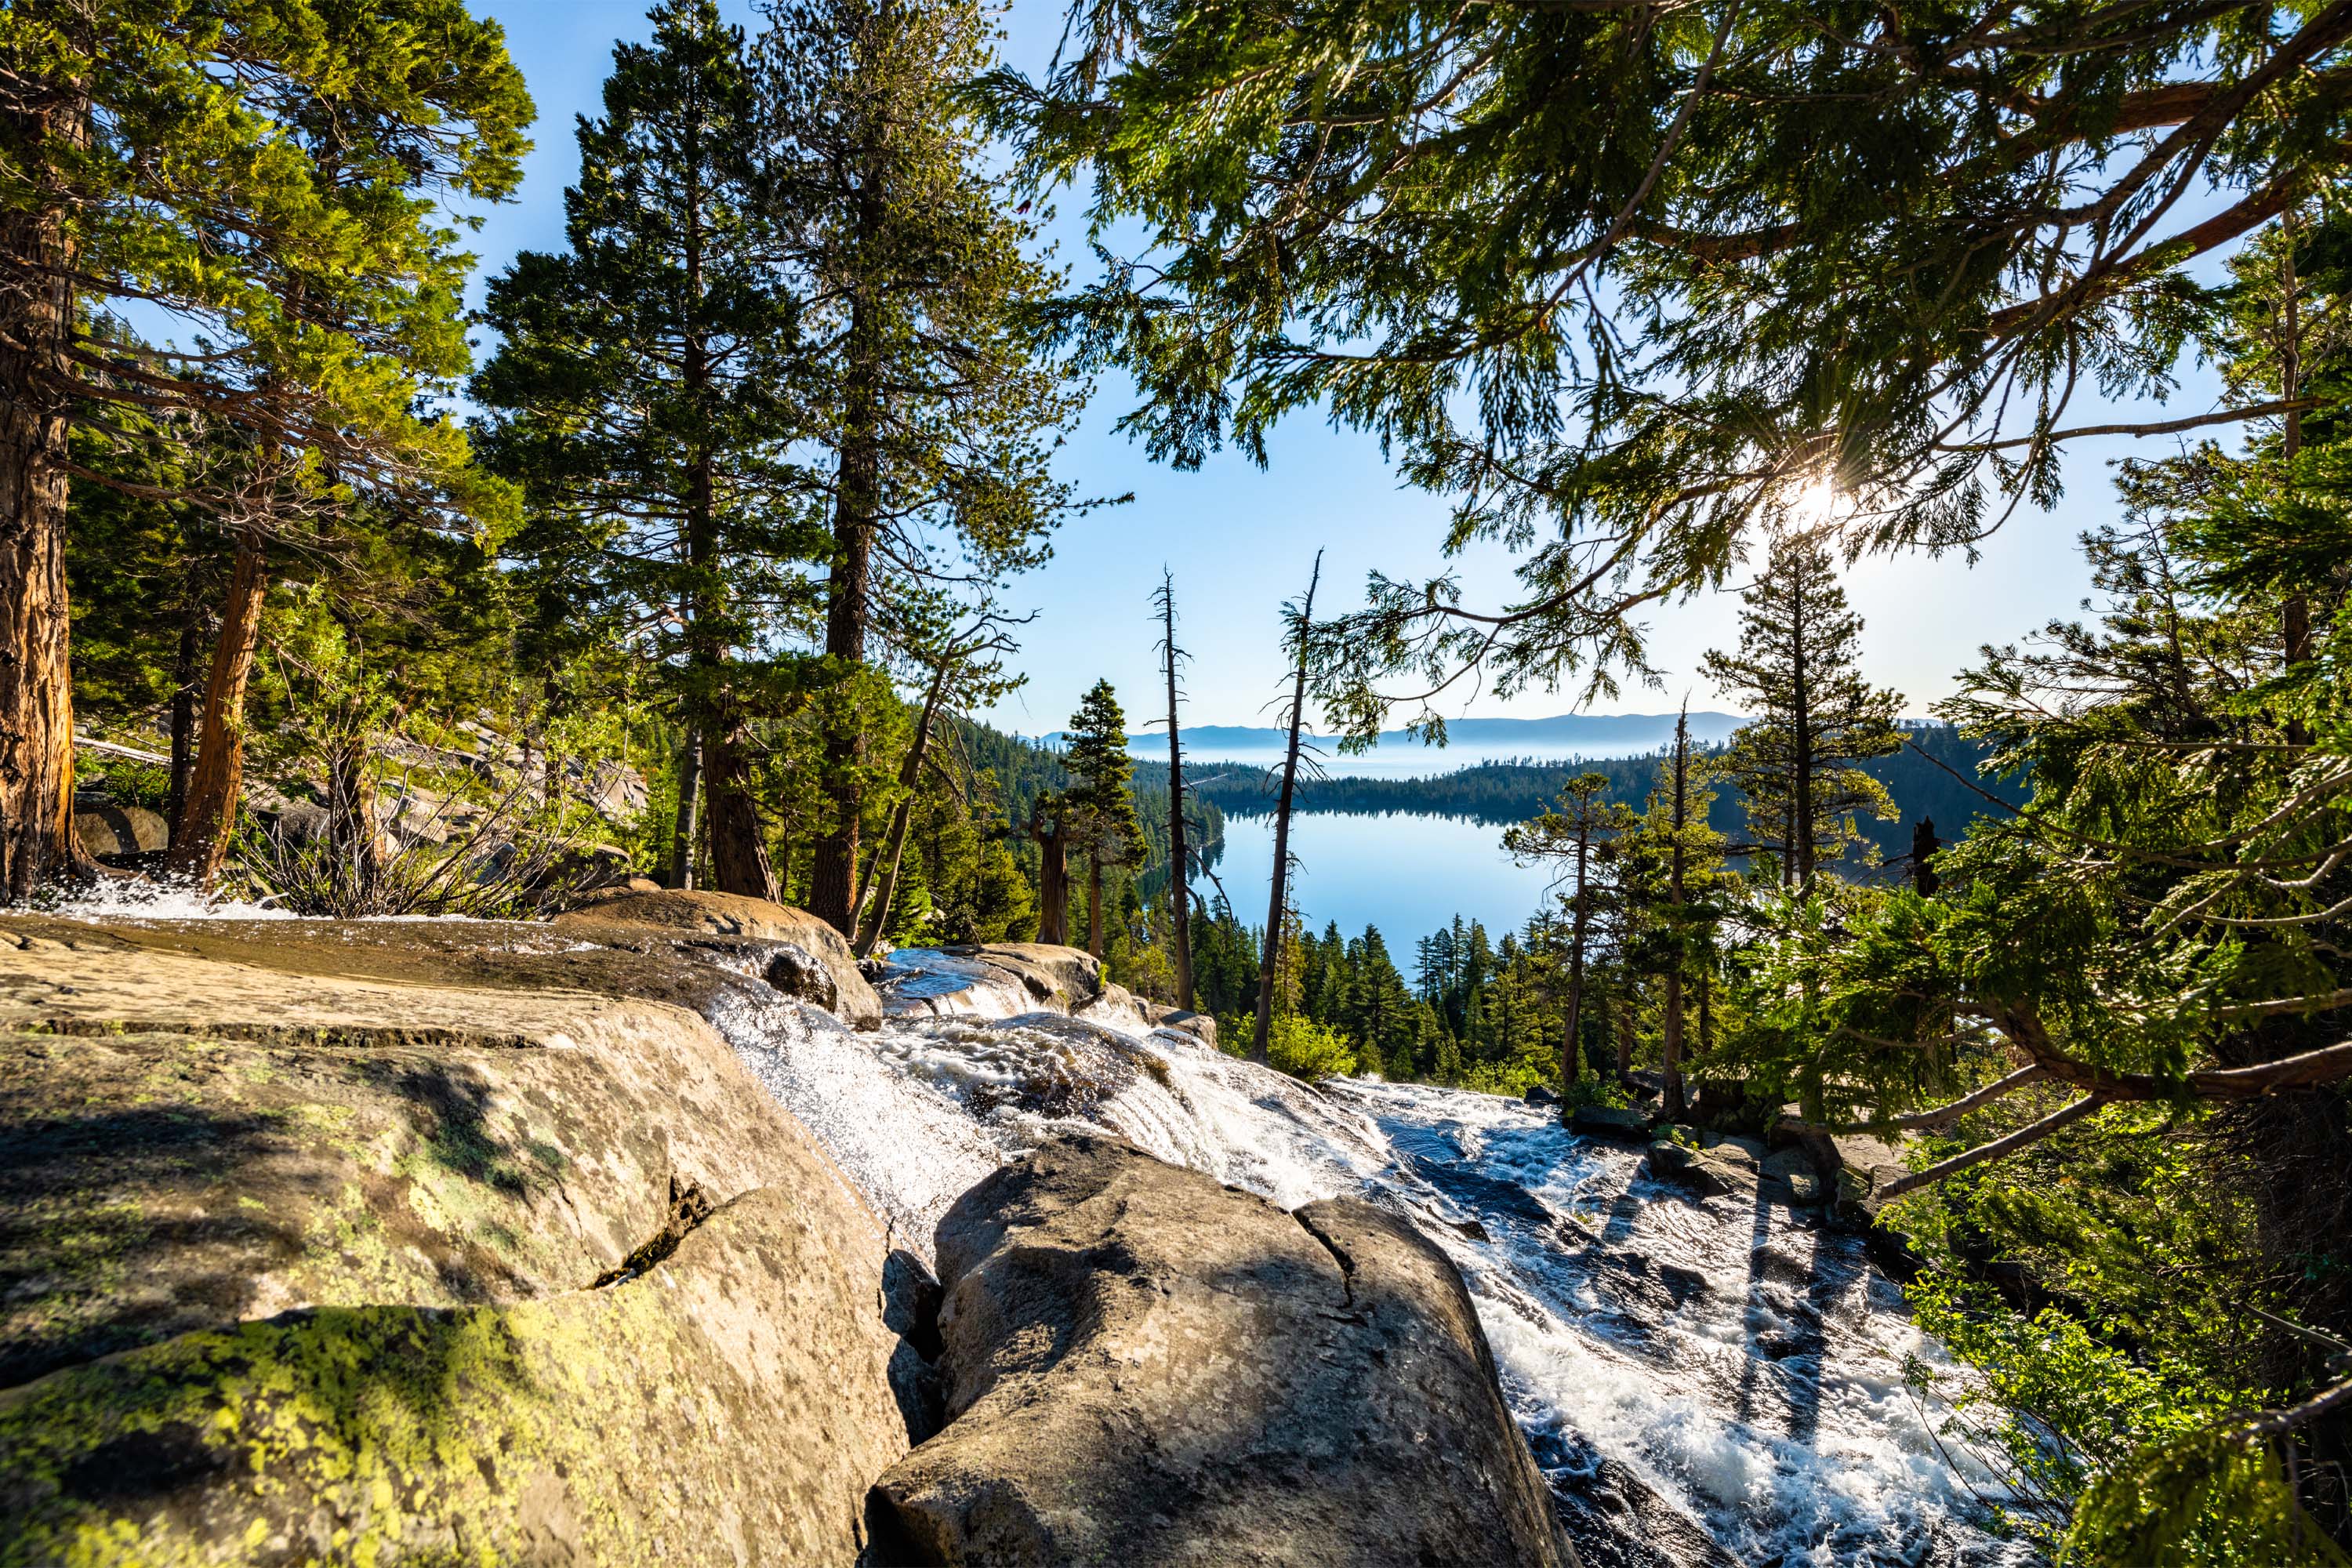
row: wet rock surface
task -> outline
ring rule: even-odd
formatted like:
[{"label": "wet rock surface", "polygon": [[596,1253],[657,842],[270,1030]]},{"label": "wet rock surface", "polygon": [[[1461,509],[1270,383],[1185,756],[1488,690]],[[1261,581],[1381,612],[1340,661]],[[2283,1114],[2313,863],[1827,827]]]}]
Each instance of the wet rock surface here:
[{"label": "wet rock surface", "polygon": [[1648,1120],[1641,1111],[1626,1108],[1597,1105],[1579,1105],[1570,1111],[1570,1130],[1579,1135],[1634,1143],[1646,1142],[1649,1138]]},{"label": "wet rock surface", "polygon": [[884,963],[877,984],[885,1011],[896,1017],[971,1017],[1003,1019],[1041,1010],[1085,1018],[1124,1030],[1175,1029],[1213,1046],[1217,1039],[1213,1017],[1149,1001],[1102,977],[1099,961],[1081,949],[1042,943],[994,943],[971,946],[899,949]]},{"label": "wet rock surface", "polygon": [[876,1489],[877,1554],[908,1563],[1559,1563],[1568,1557],[1538,1473],[1496,1388],[1492,1357],[1460,1275],[1409,1223],[1348,1199],[1312,1204],[1292,1214],[1102,1137],[1059,1139],[981,1183],[941,1222],[938,1241],[945,1298],[940,1321],[946,1428],[883,1477]]},{"label": "wet rock surface", "polygon": [[824,967],[835,996],[826,1006],[855,1026],[868,1029],[881,1021],[881,1001],[865,977],[848,942],[826,922],[803,910],[761,900],[700,890],[637,890],[625,888],[557,916],[552,929],[599,941],[609,940],[612,928],[633,928],[783,944]]},{"label": "wet rock surface", "polygon": [[[74,1192],[74,1223],[102,1237],[108,1173],[119,1164],[164,1220],[129,1245],[210,1261],[208,1279],[278,1281],[264,1303],[185,1293],[189,1316],[107,1321],[70,1304],[102,1300],[120,1247],[63,1290],[19,1268],[0,1308],[59,1300],[47,1378],[0,1390],[0,1515],[94,1529],[120,1561],[152,1529],[163,1556],[279,1560],[331,1555],[333,1531],[373,1531],[409,1560],[822,1562],[919,1560],[859,1531],[895,1522],[866,1486],[953,1414],[982,1414],[1077,1341],[1029,1332],[990,1352],[991,1389],[952,1405],[929,1256],[940,1217],[1003,1163],[1076,1131],[1108,1130],[1279,1223],[1299,1246],[1301,1336],[1336,1332],[1325,1290],[1349,1271],[1286,1210],[1358,1195],[1411,1221],[1465,1282],[1514,1416],[1587,1563],[1825,1562],[1982,1568],[2013,1560],[1967,1523],[1965,1500],[1898,1380],[1904,1356],[1928,1352],[1856,1239],[1773,1194],[1805,1179],[1785,1161],[1684,1128],[1688,1152],[1756,1184],[1713,1197],[1650,1179],[1642,1151],[1570,1136],[1552,1112],[1457,1090],[1341,1081],[1309,1087],[1223,1056],[1181,1028],[1141,1029],[1106,987],[1070,1009],[1047,998],[1096,973],[1075,949],[1044,949],[936,981],[993,1012],[902,1012],[861,1033],[811,1005],[797,943],[724,910],[715,921],[0,921],[0,995],[38,1047],[120,1052],[37,1075],[34,1099],[182,1113],[250,1100],[278,1141],[236,1161],[151,1137],[148,1166],[121,1146],[73,1177],[77,1144],[26,1144],[41,1176],[0,1196],[0,1254]],[[310,1510],[283,1509],[184,1420],[212,1374],[239,1391],[227,1424]],[[1133,1453],[1171,1397],[1137,1362],[1108,1367],[1097,1419]],[[754,1287],[717,1317],[689,1312],[684,1270],[727,1232],[758,1238],[730,1255]],[[810,1330],[758,1271],[781,1258],[797,1279],[847,1276],[855,1289],[807,1305],[851,1338]],[[1237,1286],[1214,1236],[1167,1265],[1171,1300]],[[446,1115],[394,1091],[405,1074],[459,1068],[485,1090]],[[1129,1282],[1159,1279],[1118,1248],[1053,1247],[1070,1268]],[[333,1293],[331,1240],[399,1233],[351,1255],[389,1283]],[[125,1301],[179,1308],[181,1292],[143,1263],[124,1268]],[[289,1263],[251,1216],[282,1205],[310,1251]],[[742,1130],[761,1117],[814,1152],[773,1165]],[[581,1139],[552,1116],[586,1098],[629,1108]],[[818,1440],[869,1456],[857,1478],[793,1458]],[[371,1457],[367,1496],[298,1455]],[[605,1081],[526,1066],[568,1054],[604,1064]],[[797,1538],[770,1527],[776,1498],[822,1528]],[[751,1100],[732,1102],[695,1087],[747,1070]],[[488,1461],[478,1486],[430,1454]],[[807,1353],[746,1361],[776,1332]],[[1038,1301],[1103,1290],[1052,1276]],[[564,1237],[605,1235],[566,1272]],[[761,1191],[790,1194],[788,1216],[741,1201]],[[806,1217],[829,1254],[776,1226]],[[258,1546],[219,1534],[241,1508]],[[557,1174],[537,1163],[542,1142],[572,1162]],[[74,1389],[19,1426],[15,1412]],[[1370,1440],[1334,1426],[1327,1448]]]}]

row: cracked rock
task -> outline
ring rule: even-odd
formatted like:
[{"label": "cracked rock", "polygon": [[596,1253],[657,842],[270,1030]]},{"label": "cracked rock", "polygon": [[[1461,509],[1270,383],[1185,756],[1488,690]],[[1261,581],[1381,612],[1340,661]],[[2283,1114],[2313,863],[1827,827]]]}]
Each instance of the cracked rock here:
[{"label": "cracked rock", "polygon": [[947,1426],[879,1480],[868,1512],[877,1560],[920,1563],[1560,1563],[1570,1560],[1540,1476],[1500,1396],[1489,1349],[1455,1268],[1403,1219],[1356,1200],[1324,1200],[1290,1213],[1106,1137],[1057,1138],[965,1194],[939,1226],[940,1373]]}]

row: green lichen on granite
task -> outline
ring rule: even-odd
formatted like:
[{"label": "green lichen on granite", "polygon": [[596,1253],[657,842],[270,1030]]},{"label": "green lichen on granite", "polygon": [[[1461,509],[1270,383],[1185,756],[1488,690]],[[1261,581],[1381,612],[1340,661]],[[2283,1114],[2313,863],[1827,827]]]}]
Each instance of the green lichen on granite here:
[{"label": "green lichen on granite", "polygon": [[[59,1034],[17,1027],[0,1033],[0,1384],[184,1331],[306,1305],[383,1300],[448,1306],[516,1299],[584,1283],[659,1221],[663,1170],[641,1173],[622,1153],[632,1132],[596,1063],[541,1050],[509,1065],[488,1053],[428,1052],[397,1045],[325,1051],[224,1037],[197,1030]],[[611,1149],[601,1180],[583,1174],[561,1121]],[[515,1094],[501,1069],[526,1073],[532,1095]]]},{"label": "green lichen on granite", "polygon": [[336,1562],[513,1562],[530,1549],[532,1531],[591,1540],[604,1561],[631,1561],[656,1549],[639,1509],[617,1505],[626,1476],[657,1474],[660,1446],[678,1437],[680,1389],[719,1402],[729,1373],[699,1335],[665,1320],[656,1286],[649,1284],[502,1309],[331,1308],[187,1336],[0,1393],[0,1469],[13,1527],[0,1563],[121,1564],[195,1561],[233,1542],[264,1560],[289,1552]]}]

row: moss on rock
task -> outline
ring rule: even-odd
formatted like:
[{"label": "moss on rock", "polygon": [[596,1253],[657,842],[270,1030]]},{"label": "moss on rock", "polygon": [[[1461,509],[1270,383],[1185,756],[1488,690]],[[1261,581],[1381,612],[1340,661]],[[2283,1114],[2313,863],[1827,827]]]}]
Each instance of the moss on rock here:
[{"label": "moss on rock", "polygon": [[[135,1564],[190,1562],[797,1563],[853,1561],[861,1544],[864,1485],[908,1447],[883,1373],[898,1342],[866,1299],[829,1288],[827,1217],[765,1188],[720,1209],[651,1270],[622,1284],[504,1307],[443,1309],[381,1305],[314,1309],[199,1333],[68,1370],[0,1395],[0,1506],[13,1523],[0,1563]],[[880,1412],[851,1398],[860,1376],[885,1394]]]}]

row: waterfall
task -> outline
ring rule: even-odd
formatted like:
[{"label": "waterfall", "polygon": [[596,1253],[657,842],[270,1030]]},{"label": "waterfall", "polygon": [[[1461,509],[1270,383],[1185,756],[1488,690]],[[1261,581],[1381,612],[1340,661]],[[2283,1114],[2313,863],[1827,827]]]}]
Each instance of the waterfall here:
[{"label": "waterfall", "polygon": [[1826,1228],[1815,1214],[1732,1199],[1692,1200],[1646,1179],[1637,1152],[1572,1138],[1551,1117],[1509,1100],[1436,1088],[1346,1080],[1311,1087],[1224,1054],[1187,1034],[1046,1012],[999,971],[920,953],[900,955],[885,1026],[861,1035],[798,1003],[730,1004],[713,1019],[763,1083],[811,1129],[906,1245],[927,1258],[936,1220],[973,1181],[1060,1129],[1108,1130],[1160,1156],[1291,1206],[1336,1194],[1360,1197],[1408,1215],[1461,1268],[1496,1353],[1506,1394],[1568,1511],[1588,1564],[1990,1565],[2028,1563],[2030,1552],[1987,1531],[1979,1495],[1994,1489],[1990,1474],[1933,1430],[1943,1413],[1906,1385],[1906,1359],[1945,1364],[1853,1236]]}]

